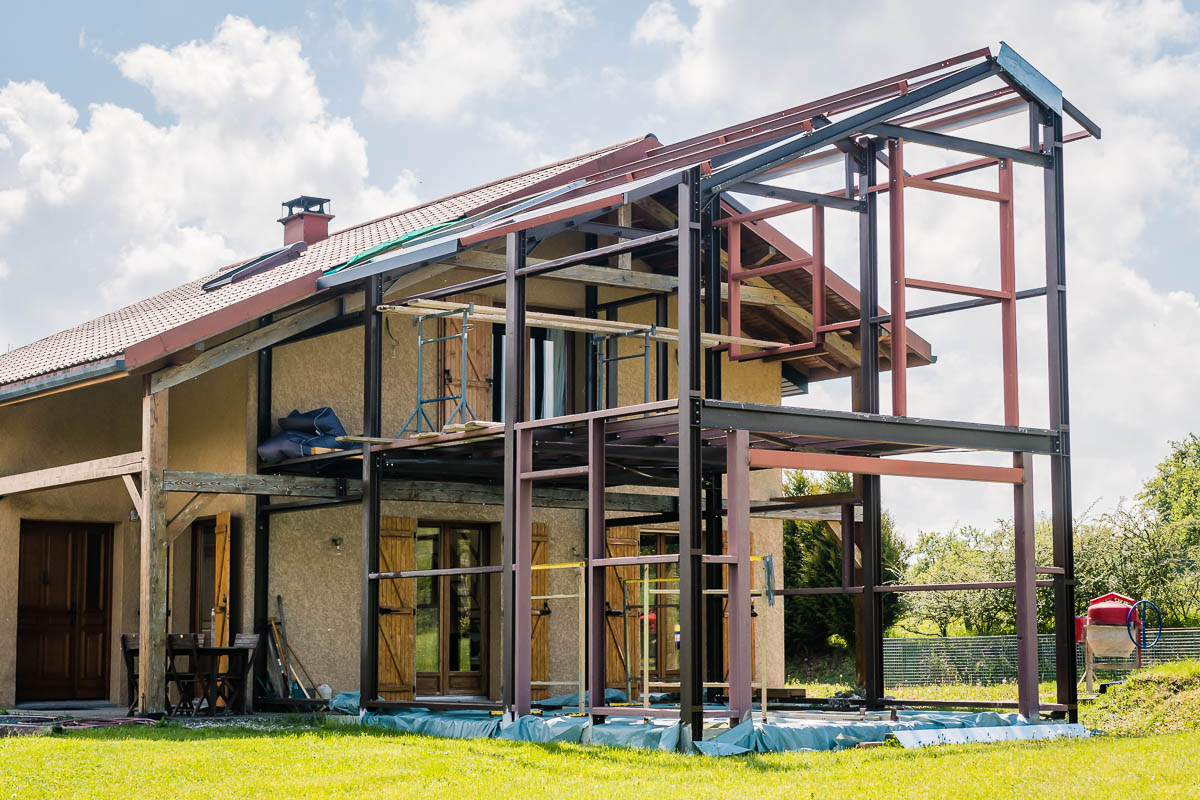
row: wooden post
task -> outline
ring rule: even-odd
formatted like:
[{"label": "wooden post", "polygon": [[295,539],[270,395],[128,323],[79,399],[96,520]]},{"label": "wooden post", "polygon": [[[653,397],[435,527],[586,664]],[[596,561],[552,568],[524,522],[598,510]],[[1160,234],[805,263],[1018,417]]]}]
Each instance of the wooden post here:
[{"label": "wooden post", "polygon": [[142,403],[142,448],[143,456],[140,552],[139,670],[138,707],[141,714],[162,714],[166,709],[167,566],[169,538],[167,533],[166,498],[162,483],[168,455],[168,390],[150,394],[148,382]]}]

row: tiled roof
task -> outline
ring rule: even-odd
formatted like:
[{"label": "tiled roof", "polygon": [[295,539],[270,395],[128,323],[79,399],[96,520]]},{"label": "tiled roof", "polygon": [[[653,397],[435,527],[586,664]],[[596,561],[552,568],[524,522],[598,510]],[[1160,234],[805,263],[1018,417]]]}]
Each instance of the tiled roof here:
[{"label": "tiled roof", "polygon": [[362,250],[432,224],[448,221],[507,197],[515,197],[538,184],[645,140],[638,138],[538,168],[333,233],[328,238],[309,247],[299,259],[205,293],[202,284],[235,265],[225,266],[216,272],[4,354],[0,354],[0,386],[81,365],[121,356],[129,347],[158,337],[169,331],[295,281],[305,287],[305,276],[311,276],[311,290],[299,292],[294,301],[316,290],[315,279],[325,269],[342,263]]}]

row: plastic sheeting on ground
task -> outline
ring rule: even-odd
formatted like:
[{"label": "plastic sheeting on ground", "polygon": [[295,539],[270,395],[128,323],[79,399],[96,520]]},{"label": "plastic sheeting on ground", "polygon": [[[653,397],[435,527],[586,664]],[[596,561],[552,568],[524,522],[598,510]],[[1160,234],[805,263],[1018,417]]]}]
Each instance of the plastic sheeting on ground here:
[{"label": "plastic sheeting on ground", "polygon": [[640,718],[625,718],[615,717],[600,725],[590,725],[584,736],[584,742],[603,746],[648,749],[671,751],[678,749],[681,732],[681,726],[679,720],[652,720],[644,723]]},{"label": "plastic sheeting on ground", "polygon": [[543,717],[527,715],[501,727],[498,738],[511,741],[522,741],[544,743],[579,743],[590,723],[586,716],[553,716]]},{"label": "plastic sheeting on ground", "polygon": [[752,752],[758,753],[809,750],[835,750],[853,747],[862,742],[883,742],[888,734],[896,731],[1007,726],[1029,724],[1017,714],[932,712],[901,712],[896,720],[857,720],[841,718],[819,719],[806,718],[800,719],[769,715],[767,722],[748,720],[710,739],[694,743],[695,748],[708,756],[735,755]]},{"label": "plastic sheeting on ground", "polygon": [[[567,703],[563,712],[524,716],[509,723],[502,723],[501,717],[486,710],[457,710],[435,711],[418,708],[360,714],[358,692],[342,692],[330,701],[331,710],[360,717],[361,723],[394,730],[449,738],[490,738],[541,743],[582,743],[602,746],[676,751],[685,732],[678,720],[656,718],[646,721],[638,717],[611,717],[601,725],[592,724],[589,717],[567,713],[576,696],[566,695],[541,701],[546,704]],[[1027,725],[1028,721],[1016,714],[952,712],[898,711],[896,720],[878,719],[854,719],[832,713],[826,720],[819,717],[788,717],[785,712],[770,715],[766,723],[749,719],[706,740],[692,743],[691,750],[711,757],[771,752],[840,750],[865,742],[883,742],[891,732],[958,729]],[[623,693],[608,689],[605,702],[622,702]]]},{"label": "plastic sheeting on ground", "polygon": [[347,691],[336,694],[330,701],[329,709],[334,712],[347,715],[358,716],[360,712],[360,693],[357,691]]},{"label": "plastic sheeting on ground", "polygon": [[369,712],[362,717],[362,723],[404,732],[459,739],[482,738],[495,738],[499,731],[501,722],[499,716],[492,716],[487,710],[455,710],[434,712],[422,709],[411,709],[393,713]]},{"label": "plastic sheeting on ground", "polygon": [[[531,702],[534,707],[546,709],[555,709],[573,707],[579,707],[578,693],[570,693]],[[623,703],[627,701],[627,697],[625,693],[619,690],[609,688],[605,690],[605,705],[616,703]],[[585,689],[584,696],[585,707],[589,700],[589,692]]]}]

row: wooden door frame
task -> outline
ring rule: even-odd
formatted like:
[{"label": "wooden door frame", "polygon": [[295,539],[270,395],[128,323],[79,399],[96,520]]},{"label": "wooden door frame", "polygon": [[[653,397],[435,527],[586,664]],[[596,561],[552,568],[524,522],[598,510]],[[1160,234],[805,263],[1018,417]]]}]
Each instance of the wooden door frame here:
[{"label": "wooden door frame", "polygon": [[[103,652],[101,658],[100,697],[94,698],[79,697],[78,683],[81,661],[80,644],[82,607],[85,601],[86,580],[78,580],[77,575],[72,575],[72,592],[76,606],[81,609],[77,613],[71,637],[73,676],[76,686],[72,696],[63,700],[107,699],[111,693],[111,663],[113,636],[112,629],[114,592],[113,558],[116,536],[116,523],[104,521],[88,521],[27,518],[23,517],[18,520],[18,539],[17,574],[21,574],[21,562],[24,552],[20,545],[20,540],[28,525],[63,526],[79,526],[98,529],[105,539],[104,562],[101,567],[101,586],[100,595],[103,599]],[[17,591],[15,645],[21,625],[20,588],[18,583]],[[86,574],[86,554],[81,559],[72,553],[72,569],[77,571],[82,560],[82,573]],[[14,697],[20,702],[19,690],[14,673]]]},{"label": "wooden door frame", "polygon": [[[188,632],[200,633],[202,626],[198,613],[197,602],[199,526],[216,526],[218,514],[212,514],[194,519],[188,529],[191,540],[189,548],[191,562],[189,570],[188,604]],[[229,529],[230,569],[228,577],[230,586],[227,607],[227,638],[231,641],[238,632],[237,617],[234,612],[239,594],[240,587],[235,579],[241,573],[235,570],[237,559],[233,558],[238,516],[230,513]]]},{"label": "wooden door frame", "polygon": [[[449,661],[449,634],[448,623],[450,618],[449,597],[450,575],[444,575],[433,579],[438,581],[438,649],[437,696],[451,696]],[[490,559],[493,524],[485,522],[425,521],[418,519],[414,531],[414,548],[422,528],[438,528],[438,565],[448,561],[449,549],[447,531],[456,528],[467,528],[478,531],[480,535],[479,557],[482,565]],[[490,574],[482,574],[475,576],[480,582],[477,592],[480,602],[480,643],[481,661],[479,671],[480,695],[487,696],[490,682],[490,665],[488,660],[490,637]],[[414,694],[421,694],[418,690],[422,675],[428,677],[435,674],[428,671],[420,671],[414,667]],[[414,618],[413,644],[415,649],[418,633]]]}]

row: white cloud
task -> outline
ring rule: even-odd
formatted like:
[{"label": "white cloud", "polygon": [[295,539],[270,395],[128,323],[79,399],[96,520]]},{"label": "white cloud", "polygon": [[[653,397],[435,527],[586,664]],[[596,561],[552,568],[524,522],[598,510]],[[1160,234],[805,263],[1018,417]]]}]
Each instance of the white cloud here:
[{"label": "white cloud", "polygon": [[[835,7],[763,0],[750,15],[743,4],[694,0],[694,21],[680,34],[676,8],[659,0],[649,5],[631,38],[666,46],[670,56],[652,84],[658,100],[682,114],[700,103],[720,102],[722,121],[775,110],[989,43],[999,32],[1104,128],[1104,139],[1068,145],[1066,208],[1075,508],[1082,510],[1099,498],[1104,508],[1136,492],[1166,448],[1167,441],[1197,428],[1194,398],[1200,394],[1200,307],[1194,294],[1155,287],[1137,271],[1153,253],[1173,252],[1154,227],[1157,215],[1200,209],[1200,201],[1165,188],[1193,186],[1200,177],[1197,132],[1200,114],[1200,16],[1172,0],[1076,2],[1052,5],[1026,0],[993,7],[945,2],[921,6],[887,3],[863,10],[871,25],[848,25]],[[909,374],[909,412],[922,416],[1000,421],[998,316],[994,309],[914,322],[914,328],[932,342],[940,362]],[[996,285],[995,212],[973,204],[908,193],[907,271],[914,276],[987,286]],[[1011,515],[1011,493],[999,487],[965,486],[943,482],[885,479],[885,499],[907,532]],[[1020,318],[1023,423],[1046,425],[1044,302],[1025,301]],[[1020,287],[1040,286],[1044,281],[1040,176],[1028,168],[1017,171],[1018,270]],[[804,404],[847,404],[846,387],[819,384]],[[1023,121],[1011,120],[990,126],[1009,142],[1022,142]],[[1039,509],[1049,505],[1044,465],[1038,468]],[[847,230],[845,264],[856,254]],[[872,53],[869,59],[848,58],[847,53]],[[885,378],[883,407],[888,409],[889,388]],[[886,221],[880,239],[886,260]],[[855,268],[841,272],[856,282]],[[921,301],[946,302],[932,295]]]},{"label": "white cloud", "polygon": [[590,14],[569,0],[470,0],[455,6],[423,0],[416,4],[417,28],[410,38],[398,43],[395,55],[372,60],[363,95],[364,106],[382,115],[444,121],[474,98],[508,89],[514,84],[537,86],[545,84],[544,63],[560,51],[559,40],[571,29],[588,23]]},{"label": "white cloud", "polygon": [[41,285],[47,276],[58,276],[64,293],[75,301],[56,304],[56,311],[33,318],[11,300],[2,304],[12,336],[23,322],[26,341],[210,271],[279,242],[282,234],[275,222],[280,201],[302,193],[331,197],[344,221],[353,222],[403,208],[415,202],[413,175],[404,172],[388,187],[370,183],[365,141],[349,119],[330,115],[297,39],[227,16],[209,40],[188,42],[172,48],[144,45],[115,56],[115,63],[126,78],[145,87],[171,122],[157,126],[133,109],[106,103],[89,107],[86,119],[62,97],[40,82],[8,83],[0,93],[0,227],[0,247],[9,265],[12,284]]},{"label": "white cloud", "polygon": [[675,7],[669,0],[654,0],[637,21],[631,38],[634,43],[643,44],[656,44],[660,43],[681,44],[688,38],[688,29],[681,20]]}]

